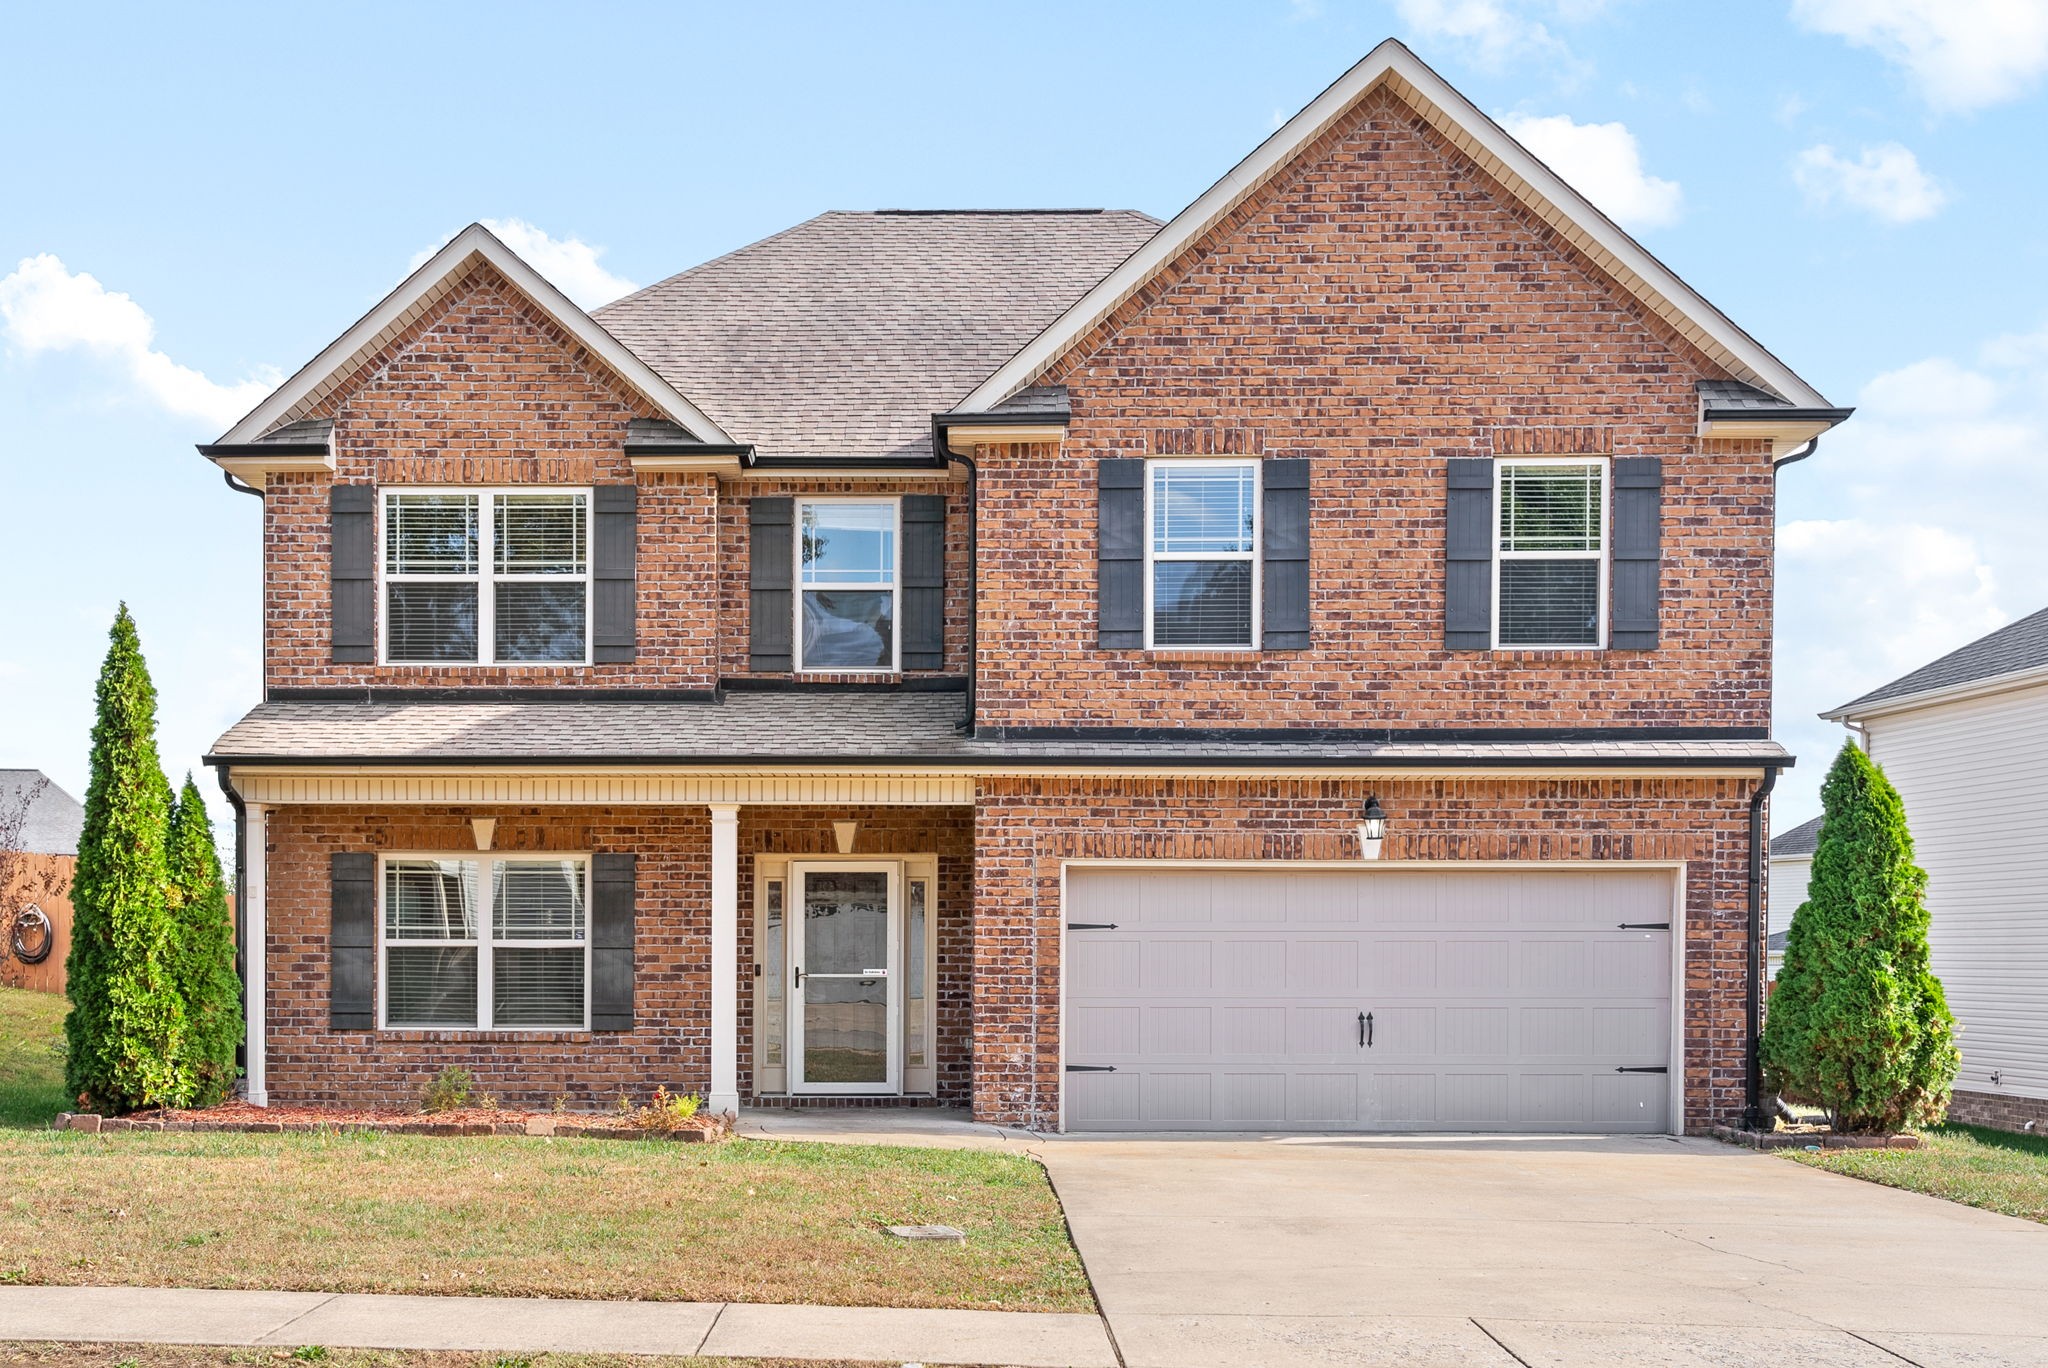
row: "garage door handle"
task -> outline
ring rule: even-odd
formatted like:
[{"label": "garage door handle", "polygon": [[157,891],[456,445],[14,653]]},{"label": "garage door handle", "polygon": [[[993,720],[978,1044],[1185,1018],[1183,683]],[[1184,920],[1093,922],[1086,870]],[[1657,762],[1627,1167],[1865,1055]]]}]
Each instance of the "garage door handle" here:
[{"label": "garage door handle", "polygon": [[1359,1033],[1359,1047],[1364,1048],[1371,1047],[1373,1039],[1374,1017],[1372,1012],[1361,1012],[1358,1017]]},{"label": "garage door handle", "polygon": [[1638,1073],[1643,1074],[1668,1074],[1668,1066],[1630,1067],[1624,1066],[1616,1068],[1615,1072],[1626,1074]]}]

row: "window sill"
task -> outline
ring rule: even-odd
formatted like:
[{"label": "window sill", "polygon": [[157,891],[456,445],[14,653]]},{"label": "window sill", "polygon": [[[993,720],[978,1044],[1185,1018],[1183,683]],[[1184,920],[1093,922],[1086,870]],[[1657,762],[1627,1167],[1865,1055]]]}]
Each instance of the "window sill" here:
[{"label": "window sill", "polygon": [[1141,652],[1146,659],[1167,663],[1240,663],[1260,659],[1265,653],[1259,648],[1253,647],[1233,648],[1215,647],[1211,648],[1153,648]]},{"label": "window sill", "polygon": [[525,1039],[557,1041],[590,1037],[596,1034],[588,1026],[479,1028],[471,1026],[384,1026],[375,1031],[378,1036],[395,1040],[431,1043],[500,1043]]}]

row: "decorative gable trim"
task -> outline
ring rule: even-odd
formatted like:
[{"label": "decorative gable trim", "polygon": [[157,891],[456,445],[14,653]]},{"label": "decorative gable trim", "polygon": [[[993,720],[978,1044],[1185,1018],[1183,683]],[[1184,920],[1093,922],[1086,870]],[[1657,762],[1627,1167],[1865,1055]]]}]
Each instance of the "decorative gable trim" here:
[{"label": "decorative gable trim", "polygon": [[1383,42],[1170,222],[957,405],[954,413],[982,413],[1036,381],[1115,310],[1167,268],[1265,183],[1281,172],[1368,95],[1384,86],[1689,342],[1731,374],[1775,393],[1796,407],[1826,408],[1826,399],[1678,277],[1399,42]]},{"label": "decorative gable trim", "polygon": [[481,262],[490,266],[657,410],[701,442],[731,445],[734,439],[481,224],[472,224],[450,241],[340,337],[259,404],[219,440],[218,447],[253,444],[279,426],[306,417],[331,392],[443,298]]}]

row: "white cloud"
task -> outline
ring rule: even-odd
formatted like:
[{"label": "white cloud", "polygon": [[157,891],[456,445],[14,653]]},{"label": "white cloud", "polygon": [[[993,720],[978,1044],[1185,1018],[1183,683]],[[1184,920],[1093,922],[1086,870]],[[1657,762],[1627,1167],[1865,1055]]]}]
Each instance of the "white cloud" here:
[{"label": "white cloud", "polygon": [[154,347],[155,325],[149,314],[127,294],[107,290],[92,274],[71,272],[57,256],[47,253],[23,259],[12,273],[0,279],[0,335],[15,352],[29,357],[46,352],[84,351],[112,367],[147,398],[175,414],[203,419],[223,429],[245,414],[277,385],[280,376],[274,371],[226,386],[176,361]]},{"label": "white cloud", "polygon": [[1793,162],[1793,178],[1811,206],[1824,207],[1840,201],[1891,223],[1908,223],[1932,217],[1947,202],[1947,195],[1920,166],[1914,153],[1896,142],[1864,147],[1855,161],[1839,156],[1830,145],[1822,144],[1804,149]]},{"label": "white cloud", "polygon": [[2038,511],[2048,498],[2048,328],[1993,338],[1968,357],[1930,356],[1875,376],[1854,397],[1859,410],[1850,422],[1824,437],[1816,457],[1781,474],[1777,650],[1777,732],[1803,759],[1782,785],[1773,825],[1780,829],[1817,811],[1817,782],[1842,733],[1814,715],[1897,677],[2019,616],[2048,606],[2048,539],[2040,534]]},{"label": "white cloud", "polygon": [[[580,306],[587,310],[612,301],[638,288],[636,284],[605,269],[598,261],[606,249],[592,245],[572,236],[558,239],[522,219],[484,219],[480,222],[523,260]],[[435,245],[414,255],[411,268],[417,268],[456,235],[450,232]]]},{"label": "white cloud", "polygon": [[1601,6],[1580,0],[1563,0],[1555,6],[1536,6],[1521,0],[1395,0],[1401,22],[1419,39],[1457,47],[1476,65],[1487,71],[1500,71],[1515,59],[1540,59],[1551,64],[1567,82],[1581,77],[1585,70],[1562,40],[1529,11],[1546,7],[1566,19],[1587,18]]},{"label": "white cloud", "polygon": [[1839,36],[1856,46],[1870,48],[1906,70],[1926,101],[1938,110],[1960,112],[1992,105],[2025,94],[2048,68],[2048,5],[2039,0],[1793,0],[1792,18],[1810,30]]},{"label": "white cloud", "polygon": [[1507,131],[1616,222],[1631,229],[1667,226],[1677,221],[1682,211],[1682,191],[1679,183],[1646,174],[1637,140],[1624,123],[1578,124],[1566,115],[1545,116],[1511,115],[1502,120]]}]

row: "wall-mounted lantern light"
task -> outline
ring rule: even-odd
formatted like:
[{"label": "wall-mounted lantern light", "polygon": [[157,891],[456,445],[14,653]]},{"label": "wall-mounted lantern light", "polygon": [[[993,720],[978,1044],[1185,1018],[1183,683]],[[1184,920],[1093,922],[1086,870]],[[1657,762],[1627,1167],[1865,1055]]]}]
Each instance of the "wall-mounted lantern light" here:
[{"label": "wall-mounted lantern light", "polygon": [[1376,860],[1379,856],[1387,825],[1387,816],[1375,794],[1368,797],[1358,826],[1362,858]]}]

